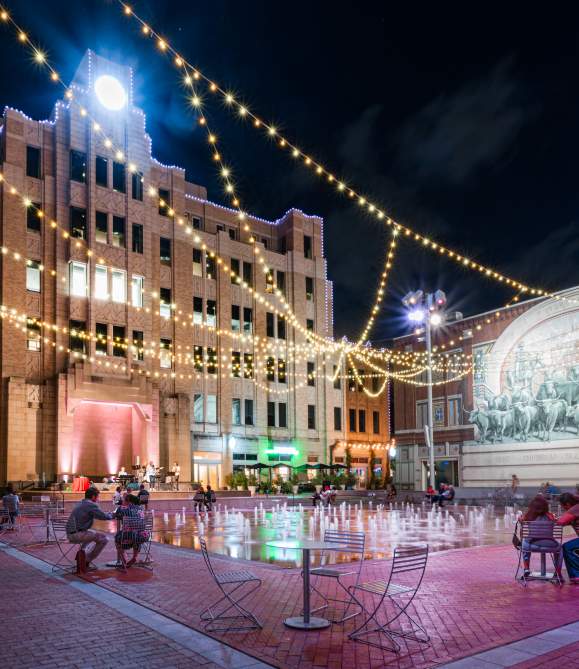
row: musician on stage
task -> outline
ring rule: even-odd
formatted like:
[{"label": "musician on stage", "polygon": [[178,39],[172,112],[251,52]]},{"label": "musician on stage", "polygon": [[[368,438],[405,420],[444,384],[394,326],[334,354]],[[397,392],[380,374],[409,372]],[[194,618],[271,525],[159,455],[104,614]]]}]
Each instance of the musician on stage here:
[{"label": "musician on stage", "polygon": [[120,468],[122,469],[118,472],[118,478],[125,477],[129,476],[129,475],[124,466]]},{"label": "musician on stage", "polygon": [[177,491],[179,490],[180,466],[176,461],[173,466],[173,480],[174,486]]},{"label": "musician on stage", "polygon": [[146,477],[149,483],[150,489],[154,489],[155,485],[156,475],[156,469],[153,461],[150,461],[146,469]]}]

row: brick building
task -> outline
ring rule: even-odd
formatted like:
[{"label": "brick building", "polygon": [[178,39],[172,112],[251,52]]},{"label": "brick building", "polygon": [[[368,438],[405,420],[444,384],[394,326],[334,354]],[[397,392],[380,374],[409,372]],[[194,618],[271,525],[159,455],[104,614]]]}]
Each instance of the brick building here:
[{"label": "brick building", "polygon": [[[181,465],[181,480],[199,480],[219,486],[233,466],[284,459],[293,465],[329,460],[329,448],[345,436],[336,412],[343,414],[344,393],[329,380],[335,361],[307,345],[310,330],[321,337],[332,337],[332,283],[326,279],[322,219],[292,209],[274,222],[248,216],[243,224],[234,210],[207,201],[206,188],[186,181],[183,168],[162,165],[154,159],[143,112],[133,106],[132,70],[87,52],[70,86],[74,99],[57,101],[50,121],[37,121],[7,107],[0,123],[0,162],[5,181],[0,186],[1,237],[0,286],[4,317],[0,325],[0,480],[53,480],[80,474],[99,478],[150,460],[170,471],[173,462]],[[275,291],[281,291],[304,330],[295,329],[275,312],[284,308]],[[103,76],[109,78],[100,98],[94,86]],[[241,279],[220,271],[222,258]],[[28,209],[10,188],[31,200]],[[249,287],[277,306],[271,309]],[[256,247],[265,264],[257,263]]]}]

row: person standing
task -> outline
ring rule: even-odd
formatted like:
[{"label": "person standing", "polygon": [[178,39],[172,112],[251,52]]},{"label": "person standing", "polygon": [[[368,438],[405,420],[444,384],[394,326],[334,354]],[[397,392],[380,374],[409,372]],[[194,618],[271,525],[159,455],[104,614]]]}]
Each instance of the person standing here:
[{"label": "person standing", "polygon": [[216,496],[210,485],[208,485],[205,494],[205,506],[208,511],[212,511],[212,506],[216,501]]},{"label": "person standing", "polygon": [[195,493],[193,501],[194,501],[194,510],[197,512],[202,512],[205,505],[205,493],[204,489],[201,484],[197,489]]},{"label": "person standing", "polygon": [[10,483],[6,488],[6,492],[2,499],[3,507],[8,514],[8,516],[11,527],[10,529],[14,529],[16,520],[19,514],[19,507],[20,501],[18,496],[14,492],[13,486]]},{"label": "person standing", "polygon": [[179,488],[180,470],[180,466],[176,461],[173,466],[173,480],[175,488],[178,492]]},{"label": "person standing", "polygon": [[564,512],[557,520],[555,524],[565,526],[572,525],[576,533],[577,537],[568,541],[563,544],[563,555],[570,581],[573,584],[579,584],[579,497],[570,493],[563,493],[558,500]]},{"label": "person standing", "polygon": [[156,473],[156,469],[153,461],[150,461],[146,469],[146,477],[149,484],[150,490],[154,489],[155,485]]},{"label": "person standing", "polygon": [[68,519],[66,529],[68,539],[70,543],[80,544],[83,551],[86,546],[94,542],[94,547],[86,554],[86,565],[87,569],[96,569],[97,566],[91,565],[105,547],[107,543],[107,535],[102,532],[98,532],[91,529],[95,518],[103,520],[113,520],[113,514],[104,512],[100,509],[97,502],[99,495],[99,490],[95,488],[88,488],[85,492],[85,498],[74,507]]},{"label": "person standing", "polygon": [[511,484],[510,482],[511,487],[511,491],[512,495],[515,495],[519,486],[520,486],[520,481],[517,475],[513,474],[511,478]]},{"label": "person standing", "polygon": [[140,505],[144,506],[146,511],[147,509],[148,511],[149,493],[145,488],[144,484],[141,484],[139,490],[137,497]]}]

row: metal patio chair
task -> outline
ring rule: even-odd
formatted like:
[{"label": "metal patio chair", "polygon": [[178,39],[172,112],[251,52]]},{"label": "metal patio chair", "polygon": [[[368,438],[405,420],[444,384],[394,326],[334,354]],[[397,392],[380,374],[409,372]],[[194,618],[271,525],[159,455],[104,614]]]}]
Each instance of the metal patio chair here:
[{"label": "metal patio chair", "polygon": [[[391,570],[388,580],[377,580],[348,587],[353,598],[366,614],[364,622],[349,634],[350,639],[388,651],[400,653],[400,646],[393,637],[398,637],[426,644],[430,643],[430,638],[425,629],[409,615],[408,609],[417,594],[423,579],[428,559],[428,545],[423,544],[415,545],[400,545],[395,548]],[[373,608],[367,608],[359,597],[364,593],[378,599]],[[392,624],[401,617],[410,624],[410,629],[392,629]],[[383,609],[385,622],[380,622],[377,617]],[[381,641],[383,636],[391,643],[385,646]],[[377,635],[378,641],[372,640],[371,635]],[[387,610],[390,603],[391,609]]]},{"label": "metal patio chair", "polygon": [[[26,529],[30,535],[32,541],[27,543],[21,544],[29,546],[49,543],[50,525],[50,510],[46,507],[39,505],[21,505],[19,509],[19,521],[21,532]],[[35,531],[41,528],[45,537],[40,541]]]},{"label": "metal patio chair", "polygon": [[145,517],[141,515],[133,516],[126,515],[121,517],[120,529],[115,538],[115,544],[117,552],[117,567],[126,572],[128,563],[125,555],[125,551],[133,551],[136,546],[139,553],[142,548],[150,539],[150,533],[147,533]]},{"label": "metal patio chair", "polygon": [[[365,552],[365,536],[364,532],[326,530],[324,534],[324,542],[345,545],[341,552],[356,554],[360,556],[358,566],[347,571],[343,571],[332,566],[320,566],[310,570],[310,577],[317,577],[310,587],[315,592],[325,601],[323,605],[310,611],[315,613],[328,608],[331,602],[339,603],[346,605],[342,616],[338,618],[328,618],[334,623],[342,623],[358,615],[363,609],[358,610],[353,613],[347,614],[352,605],[357,606],[351,594],[342,581],[343,577],[355,576],[355,587],[359,584]],[[317,587],[319,578],[327,578],[334,579],[337,585],[346,595],[348,599],[333,598],[323,594]]]},{"label": "metal patio chair", "polygon": [[76,524],[74,518],[69,519],[62,517],[52,517],[50,520],[50,530],[60,554],[57,561],[53,564],[52,571],[59,571],[73,573],[76,569],[76,552],[72,558],[71,555],[75,548],[81,549],[81,545],[69,542],[67,535],[67,527],[72,530],[76,531]]},{"label": "metal patio chair", "polygon": [[[222,594],[221,598],[201,612],[200,616],[202,620],[206,622],[204,629],[213,632],[237,632],[260,629],[264,626],[252,613],[242,606],[241,602],[261,586],[261,580],[249,571],[243,570],[216,573],[212,565],[207,548],[206,540],[200,537],[201,551],[207,567],[212,577]],[[232,609],[238,614],[226,615]],[[218,608],[224,608],[219,613]],[[245,584],[250,586],[244,589]]]},{"label": "metal patio chair", "polygon": [[[515,548],[519,554],[517,567],[515,575],[515,580],[521,583],[526,587],[529,580],[552,580],[559,585],[563,585],[561,573],[563,526],[559,526],[550,520],[536,520],[534,521],[520,521],[521,533],[521,545]],[[525,552],[540,554],[540,572],[533,572],[525,577],[524,568],[522,569],[523,556]],[[547,553],[552,557],[554,570],[553,574],[547,573],[546,560]],[[522,544],[526,539],[530,544],[530,548],[524,550]]]},{"label": "metal patio chair", "polygon": [[154,517],[152,512],[145,512],[145,531],[147,535],[147,539],[141,548],[142,559],[137,562],[136,566],[142,567],[152,571],[154,562],[151,555],[153,529]]},{"label": "metal patio chair", "polygon": [[9,532],[13,532],[17,530],[18,526],[17,522],[18,518],[11,518],[9,510],[5,508],[0,508],[0,537],[2,537],[5,533]]}]

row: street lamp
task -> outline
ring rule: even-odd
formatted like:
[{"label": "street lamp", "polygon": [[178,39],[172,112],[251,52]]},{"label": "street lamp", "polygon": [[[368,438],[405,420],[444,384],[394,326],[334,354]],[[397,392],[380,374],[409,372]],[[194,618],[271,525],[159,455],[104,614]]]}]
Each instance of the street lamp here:
[{"label": "street lamp", "polygon": [[442,290],[438,290],[434,293],[424,293],[421,289],[407,294],[402,301],[403,305],[409,310],[408,317],[413,324],[424,323],[426,348],[427,352],[427,424],[424,429],[426,444],[429,450],[430,485],[435,489],[434,450],[432,379],[432,352],[431,329],[440,325],[443,321],[443,314],[442,310],[446,303],[446,295]]}]

